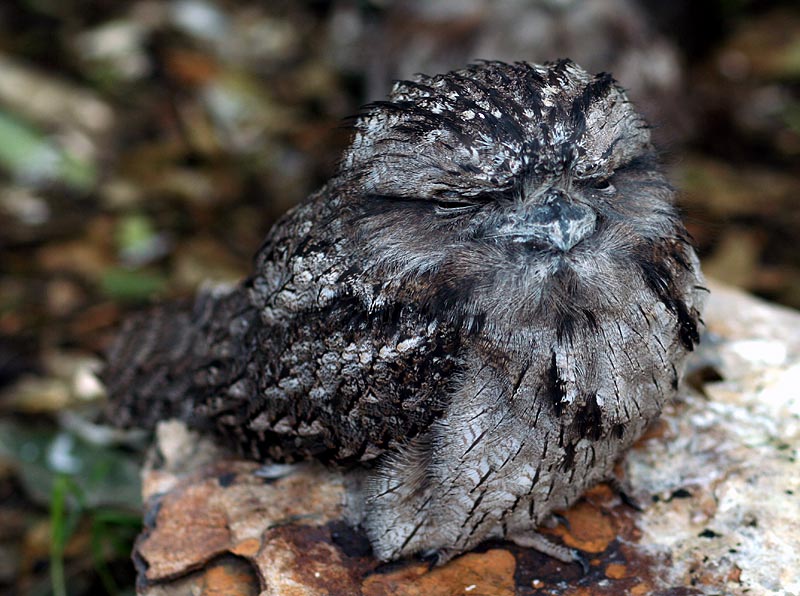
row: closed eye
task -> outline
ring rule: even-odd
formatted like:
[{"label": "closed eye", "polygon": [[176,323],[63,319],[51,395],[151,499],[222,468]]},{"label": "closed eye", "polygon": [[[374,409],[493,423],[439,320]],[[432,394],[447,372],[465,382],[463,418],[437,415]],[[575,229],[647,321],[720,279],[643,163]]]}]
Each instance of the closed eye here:
[{"label": "closed eye", "polygon": [[483,202],[446,198],[438,198],[434,200],[437,212],[451,214],[468,212],[478,208]]},{"label": "closed eye", "polygon": [[485,205],[500,200],[509,196],[513,192],[509,189],[499,189],[472,196],[466,197],[455,194],[439,196],[433,199],[437,213],[441,214],[452,215],[460,214],[470,212],[479,209]]},{"label": "closed eye", "polygon": [[612,194],[616,191],[615,187],[607,177],[603,179],[599,179],[593,182],[591,186],[594,190],[599,192],[603,194]]},{"label": "closed eye", "polygon": [[593,188],[597,190],[604,190],[610,187],[611,186],[610,182],[606,179],[602,180],[599,180],[593,184]]}]

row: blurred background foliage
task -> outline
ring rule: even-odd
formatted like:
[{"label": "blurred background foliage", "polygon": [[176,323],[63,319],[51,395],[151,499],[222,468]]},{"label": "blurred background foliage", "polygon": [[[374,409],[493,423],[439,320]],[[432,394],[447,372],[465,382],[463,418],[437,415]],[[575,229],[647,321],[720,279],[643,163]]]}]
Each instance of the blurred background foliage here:
[{"label": "blurred background foliage", "polygon": [[407,1],[173,0],[13,0],[0,3],[0,594],[132,594],[133,572],[127,555],[138,528],[138,475],[143,437],[95,425],[92,416],[102,402],[104,390],[95,377],[103,353],[125,313],[157,298],[185,295],[205,281],[234,281],[247,274],[251,256],[274,219],[330,177],[349,134],[340,122],[367,101],[385,97],[392,79],[445,71],[477,58],[539,61],[569,56],[591,69],[612,71],[651,121],[708,274],[789,306],[800,307],[800,9],[796,1],[752,0],[521,0]]}]

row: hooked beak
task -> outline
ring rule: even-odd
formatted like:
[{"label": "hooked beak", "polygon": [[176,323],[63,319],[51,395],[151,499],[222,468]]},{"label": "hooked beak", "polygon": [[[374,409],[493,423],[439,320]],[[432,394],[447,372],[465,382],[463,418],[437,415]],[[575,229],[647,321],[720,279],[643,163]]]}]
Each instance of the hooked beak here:
[{"label": "hooked beak", "polygon": [[507,223],[501,226],[495,237],[507,238],[514,242],[526,243],[541,249],[555,249],[562,252],[567,252],[584,239],[593,233],[596,227],[597,218],[593,210],[582,204],[572,201],[566,193],[559,189],[550,189],[543,204],[521,207],[520,212],[512,215]]}]

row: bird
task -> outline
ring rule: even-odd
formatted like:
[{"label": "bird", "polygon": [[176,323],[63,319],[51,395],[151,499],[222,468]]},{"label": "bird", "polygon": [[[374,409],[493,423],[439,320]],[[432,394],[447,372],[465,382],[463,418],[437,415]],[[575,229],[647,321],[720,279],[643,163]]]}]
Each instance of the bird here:
[{"label": "bird", "polygon": [[366,105],[352,123],[352,139],[330,181],[278,220],[258,250],[251,275],[236,286],[203,287],[192,299],[162,304],[127,321],[109,351],[103,378],[109,393],[108,418],[118,426],[152,428],[162,419],[178,418],[249,458],[264,462],[318,461],[342,470],[347,478],[347,518],[364,531],[378,560],[391,561],[421,553],[442,563],[488,539],[508,540],[566,561],[581,561],[580,553],[548,540],[538,531],[595,485],[613,477],[614,466],[677,392],[687,356],[698,342],[705,289],[699,262],[650,138],[650,129],[610,73],[590,74],[568,59],[544,63],[482,61],[448,73],[395,82],[388,99]]}]

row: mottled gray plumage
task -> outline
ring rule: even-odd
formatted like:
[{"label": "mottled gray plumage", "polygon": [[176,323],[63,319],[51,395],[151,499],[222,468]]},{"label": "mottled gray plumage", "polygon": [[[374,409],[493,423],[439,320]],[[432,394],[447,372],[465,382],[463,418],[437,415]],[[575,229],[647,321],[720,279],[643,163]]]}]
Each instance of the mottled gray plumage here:
[{"label": "mottled gray plumage", "polygon": [[352,468],[349,514],[365,528],[378,558],[389,560],[420,551],[437,551],[442,561],[489,538],[507,538],[565,557],[534,534],[556,509],[570,506],[586,489],[610,476],[614,464],[676,392],[686,354],[695,344],[703,291],[697,259],[673,205],[673,192],[657,165],[647,127],[609,75],[590,75],[568,60],[546,65],[482,63],[449,74],[396,83],[388,102],[373,103],[356,121],[354,138],[334,179],[275,224],[258,255],[253,276],[236,288],[201,292],[192,305],[164,305],[130,323],[110,354],[106,379],[112,399],[111,418],[119,424],[152,427],[159,419],[176,416],[212,432],[250,458],[284,460],[314,458]]}]

